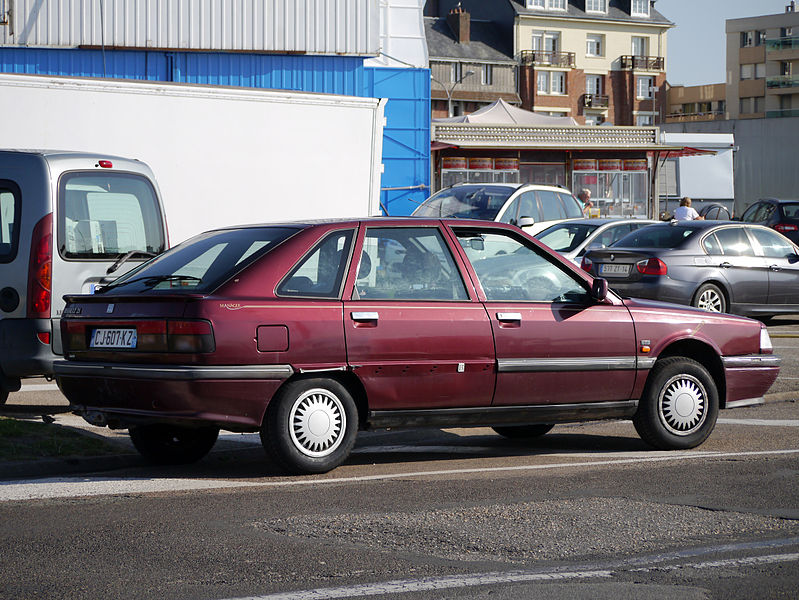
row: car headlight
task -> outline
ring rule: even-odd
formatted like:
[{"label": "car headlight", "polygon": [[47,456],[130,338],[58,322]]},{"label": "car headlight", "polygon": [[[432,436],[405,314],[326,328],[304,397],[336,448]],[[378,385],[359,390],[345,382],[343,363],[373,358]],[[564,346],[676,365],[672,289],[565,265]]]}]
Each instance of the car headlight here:
[{"label": "car headlight", "polygon": [[760,331],[760,352],[763,353],[769,353],[769,354],[773,352],[773,347],[767,328],[763,326]]}]

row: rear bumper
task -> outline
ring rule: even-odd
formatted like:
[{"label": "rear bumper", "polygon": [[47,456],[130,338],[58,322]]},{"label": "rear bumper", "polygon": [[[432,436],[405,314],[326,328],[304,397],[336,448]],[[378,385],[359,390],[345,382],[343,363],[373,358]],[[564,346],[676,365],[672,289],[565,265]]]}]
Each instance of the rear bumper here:
[{"label": "rear bumper", "polygon": [[53,363],[58,357],[53,353],[51,344],[42,343],[37,336],[38,333],[49,333],[52,337],[52,325],[50,319],[1,319],[0,324],[0,370],[7,378],[18,378],[53,374]]},{"label": "rear bumper", "polygon": [[115,364],[107,363],[84,363],[60,360],[55,363],[54,368],[59,386],[71,404],[91,422],[123,428],[135,424],[160,422],[213,424],[225,429],[241,431],[254,431],[261,427],[267,405],[280,386],[294,371],[290,365],[243,365],[221,366]]},{"label": "rear bumper", "polygon": [[775,355],[761,354],[726,357],[722,358],[725,372],[726,388],[726,398],[725,407],[730,408],[750,405],[759,402],[777,378],[780,368],[781,358]]},{"label": "rear bumper", "polygon": [[667,277],[655,276],[645,276],[639,281],[631,283],[616,282],[611,278],[607,278],[610,288],[625,297],[649,299],[685,305],[690,305],[693,297],[693,289],[692,284],[675,280]]}]

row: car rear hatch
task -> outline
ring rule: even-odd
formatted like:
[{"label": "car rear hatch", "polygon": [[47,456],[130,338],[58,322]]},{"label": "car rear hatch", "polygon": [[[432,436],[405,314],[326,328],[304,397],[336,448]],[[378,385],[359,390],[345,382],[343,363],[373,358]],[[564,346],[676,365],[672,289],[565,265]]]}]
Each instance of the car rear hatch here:
[{"label": "car rear hatch", "polygon": [[789,202],[780,204],[781,214],[780,221],[772,227],[795,242],[799,239],[799,202]]},{"label": "car rear hatch", "polygon": [[638,250],[609,249],[605,249],[592,251],[585,255],[583,262],[584,268],[596,276],[606,278],[612,286],[618,283],[633,283],[639,281],[646,275],[660,275],[665,273],[665,265],[655,255],[654,251]]}]

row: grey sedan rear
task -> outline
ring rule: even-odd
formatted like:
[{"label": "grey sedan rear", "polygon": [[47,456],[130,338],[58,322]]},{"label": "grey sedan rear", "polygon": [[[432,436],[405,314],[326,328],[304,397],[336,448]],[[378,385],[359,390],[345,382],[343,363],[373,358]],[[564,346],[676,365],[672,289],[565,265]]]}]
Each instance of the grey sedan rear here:
[{"label": "grey sedan rear", "polygon": [[690,305],[712,311],[764,317],[785,313],[799,313],[799,248],[778,232],[762,226],[721,221],[674,221],[649,226],[626,236],[608,248],[586,252],[581,267],[595,275],[606,278],[613,289],[624,296],[646,298]]}]

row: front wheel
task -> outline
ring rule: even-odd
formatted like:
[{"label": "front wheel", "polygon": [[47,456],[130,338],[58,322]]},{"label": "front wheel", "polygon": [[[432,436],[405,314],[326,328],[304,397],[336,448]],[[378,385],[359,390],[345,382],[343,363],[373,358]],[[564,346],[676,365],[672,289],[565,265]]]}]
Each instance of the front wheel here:
[{"label": "front wheel", "polygon": [[714,428],[718,414],[719,402],[716,384],[708,372],[700,363],[688,358],[674,357],[659,360],[651,372],[633,422],[638,433],[645,442],[658,449],[666,450],[694,448],[706,440]]},{"label": "front wheel", "polygon": [[358,428],[358,413],[354,400],[345,387],[335,380],[315,378],[297,380],[287,384],[269,404],[264,426],[261,430],[262,443],[269,454],[287,471],[300,474],[323,473],[331,470],[343,463],[349,455],[354,444]]},{"label": "front wheel", "polygon": [[153,424],[136,426],[129,429],[129,435],[135,447],[143,457],[153,464],[172,465],[193,463],[204,457],[211,450],[217,439],[220,428],[214,427],[185,427],[163,424]]},{"label": "front wheel", "polygon": [[725,296],[719,287],[711,283],[707,283],[700,286],[695,295],[692,303],[695,307],[712,312],[716,312],[725,313],[727,308]]},{"label": "front wheel", "polygon": [[529,439],[543,436],[553,428],[555,424],[535,424],[531,425],[511,426],[496,426],[491,428],[498,434],[510,439]]}]

